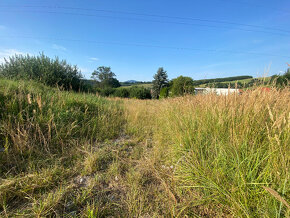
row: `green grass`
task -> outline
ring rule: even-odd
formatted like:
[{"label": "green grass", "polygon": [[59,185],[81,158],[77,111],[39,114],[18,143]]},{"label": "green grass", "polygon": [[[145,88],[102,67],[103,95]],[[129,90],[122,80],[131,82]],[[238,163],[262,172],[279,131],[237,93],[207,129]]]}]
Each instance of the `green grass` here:
[{"label": "green grass", "polygon": [[122,86],[122,88],[129,88],[133,86],[141,87],[148,88],[152,88],[153,85],[151,84],[134,84],[130,86]]},{"label": "green grass", "polygon": [[[157,163],[156,168],[163,166],[173,168],[172,179],[167,185],[177,202],[173,207],[173,216],[201,216],[201,214],[209,216],[260,217],[289,217],[289,209],[279,198],[289,202],[289,157],[290,133],[289,118],[290,107],[289,100],[289,89],[277,90],[273,88],[270,93],[259,89],[247,92],[242,95],[220,96],[212,95],[176,98],[166,100],[146,102],[138,101],[125,103],[130,111],[128,114],[130,121],[128,125],[133,134],[154,137],[154,158],[149,161]],[[268,190],[275,190],[277,195],[272,193]]]},{"label": "green grass", "polygon": [[1,118],[0,127],[0,144],[2,151],[0,154],[0,174],[1,178],[0,195],[0,207],[3,211],[13,209],[17,203],[27,203],[42,197],[44,193],[51,191],[59,186],[66,185],[71,177],[79,173],[75,168],[81,160],[82,156],[78,150],[96,144],[105,140],[113,139],[119,136],[125,121],[123,114],[123,108],[120,102],[115,101],[111,101],[92,95],[69,92],[62,92],[56,89],[49,88],[33,82],[16,82],[5,80],[0,80],[0,114]]},{"label": "green grass", "polygon": [[1,80],[0,85],[0,158],[0,217],[26,217],[108,217],[286,217],[290,215],[286,205],[289,200],[289,147],[290,141],[289,112],[289,88],[279,90],[274,88],[268,93],[258,88],[240,95],[222,96],[211,95],[201,96],[188,96],[163,100],[105,99],[94,95],[60,91],[33,82]]},{"label": "green grass", "polygon": [[[266,84],[270,81],[271,77],[257,77],[259,78],[254,78],[239,80],[231,81],[227,81],[221,82],[219,83],[227,84],[231,83],[232,84],[239,83],[239,82],[246,85],[252,81],[254,79],[258,79],[262,81]],[[203,87],[208,87],[208,84],[202,84],[197,87],[205,88]]]}]

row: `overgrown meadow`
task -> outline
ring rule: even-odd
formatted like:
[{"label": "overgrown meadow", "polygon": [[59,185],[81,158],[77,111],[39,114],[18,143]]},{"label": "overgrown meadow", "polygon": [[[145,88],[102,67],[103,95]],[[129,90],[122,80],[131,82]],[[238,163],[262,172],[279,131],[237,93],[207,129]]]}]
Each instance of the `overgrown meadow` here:
[{"label": "overgrown meadow", "polygon": [[[0,66],[0,215],[4,217],[113,217],[289,217],[289,147],[290,93],[287,85],[288,71],[283,76],[277,77],[277,86],[271,82],[266,89],[258,86],[247,89],[240,95],[218,96],[214,94],[194,96],[193,78],[181,76],[173,80],[171,88],[166,86],[167,75],[163,68],[158,69],[153,85],[153,97],[161,100],[136,100],[151,98],[151,91],[145,88],[135,87],[114,89],[102,86],[110,82],[119,83],[114,77],[102,80],[106,76],[115,75],[109,68],[101,67],[96,72],[100,81],[85,83],[77,67],[57,58],[53,60],[42,54],[38,56],[13,56]],[[89,87],[95,84],[103,88],[99,91]],[[125,98],[111,98],[99,97],[100,94],[104,96],[117,96]]]},{"label": "overgrown meadow", "polygon": [[0,79],[0,146],[0,215],[4,217],[24,216],[49,217],[61,216],[74,217],[185,217],[289,217],[289,195],[290,93],[288,88],[280,89],[272,88],[270,92],[259,88],[237,95],[222,96],[210,95],[187,96],[160,100],[112,99],[101,98],[93,94],[85,94],[59,90],[34,82],[15,81]]}]

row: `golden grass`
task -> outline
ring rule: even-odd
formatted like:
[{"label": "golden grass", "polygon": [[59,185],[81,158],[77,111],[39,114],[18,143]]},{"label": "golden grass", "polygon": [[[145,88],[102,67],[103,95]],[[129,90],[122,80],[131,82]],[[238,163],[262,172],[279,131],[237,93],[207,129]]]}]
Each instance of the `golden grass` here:
[{"label": "golden grass", "polygon": [[145,139],[152,138],[154,145],[152,155],[149,161],[160,162],[159,165],[174,166],[173,187],[176,198],[182,199],[185,193],[198,197],[180,203],[184,207],[181,214],[186,215],[192,209],[192,205],[215,207],[217,212],[225,215],[225,213],[235,216],[284,216],[289,213],[288,208],[264,191],[263,186],[271,186],[281,195],[289,199],[289,181],[290,133],[290,93],[288,88],[281,90],[273,88],[270,92],[266,92],[258,88],[240,95],[223,96],[209,95],[189,96],[156,101],[126,100],[124,104],[127,108],[128,131]]},{"label": "golden grass", "polygon": [[95,217],[115,216],[136,217],[290,217],[288,206],[289,199],[290,117],[290,92],[289,88],[279,90],[274,88],[268,93],[259,88],[239,95],[222,96],[210,95],[189,96],[159,100],[105,99],[91,95],[57,91],[37,84],[0,81],[0,145],[5,147],[0,154],[0,216],[12,217],[17,216],[39,217],[64,216]]}]

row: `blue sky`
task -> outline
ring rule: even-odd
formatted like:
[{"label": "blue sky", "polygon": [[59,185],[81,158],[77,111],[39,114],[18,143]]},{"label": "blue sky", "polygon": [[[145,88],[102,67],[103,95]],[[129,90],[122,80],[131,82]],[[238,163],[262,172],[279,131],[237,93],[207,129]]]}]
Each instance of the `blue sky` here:
[{"label": "blue sky", "polygon": [[289,0],[195,0],[148,0],[144,1],[130,0],[83,1],[67,0],[45,0],[41,1],[25,0],[2,0],[0,4],[0,62],[6,57],[13,54],[36,54],[42,52],[51,57],[58,56],[79,67],[86,78],[90,77],[91,72],[99,66],[110,66],[120,81],[132,79],[144,81],[150,81],[159,67],[163,67],[168,73],[170,79],[180,75],[187,76],[197,79],[223,77],[241,75],[263,76],[278,73],[287,69],[286,62],[290,62],[290,4]]}]

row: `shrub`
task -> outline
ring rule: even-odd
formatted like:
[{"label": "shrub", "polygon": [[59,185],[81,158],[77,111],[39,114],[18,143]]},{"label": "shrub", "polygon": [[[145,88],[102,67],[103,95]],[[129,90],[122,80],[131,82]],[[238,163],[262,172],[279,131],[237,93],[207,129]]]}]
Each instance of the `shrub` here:
[{"label": "shrub", "polygon": [[130,99],[131,98],[142,99],[151,99],[151,95],[150,90],[143,87],[140,87],[134,86],[129,89],[130,96],[129,94]]},{"label": "shrub", "polygon": [[173,97],[174,96],[181,96],[185,94],[190,94],[194,93],[194,88],[193,86],[194,82],[192,78],[188,77],[179,76],[179,77],[173,80],[173,84],[171,89]]},{"label": "shrub", "polygon": [[103,87],[117,88],[121,86],[120,82],[115,78],[108,78],[110,79],[106,79],[100,83],[100,86]]},{"label": "shrub", "polygon": [[116,89],[108,87],[107,88],[99,89],[97,89],[101,91],[97,92],[102,96],[104,97],[108,97],[114,95]]},{"label": "shrub", "polygon": [[167,98],[169,95],[169,87],[165,87],[161,89],[159,98],[162,99],[163,98]]},{"label": "shrub", "polygon": [[127,90],[129,89],[123,88],[120,88],[116,89],[116,90],[114,94],[115,97],[126,98],[128,98],[130,95],[129,91]]},{"label": "shrub", "polygon": [[52,59],[42,54],[38,56],[22,55],[16,55],[8,58],[4,63],[0,65],[0,75],[5,78],[12,79],[33,80],[38,81],[46,85],[54,87],[58,86],[66,90],[71,90],[79,91],[82,87],[82,76],[77,66],[73,66],[69,64],[64,60],[59,60],[59,58]]}]

